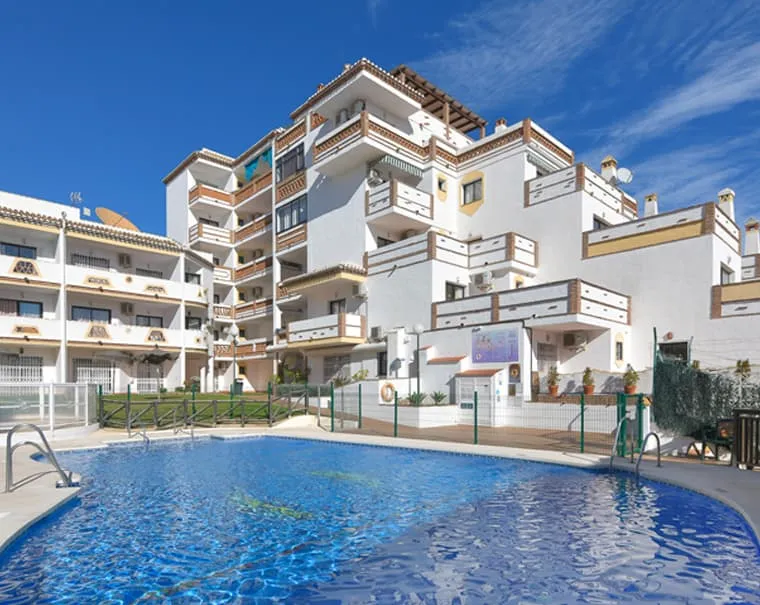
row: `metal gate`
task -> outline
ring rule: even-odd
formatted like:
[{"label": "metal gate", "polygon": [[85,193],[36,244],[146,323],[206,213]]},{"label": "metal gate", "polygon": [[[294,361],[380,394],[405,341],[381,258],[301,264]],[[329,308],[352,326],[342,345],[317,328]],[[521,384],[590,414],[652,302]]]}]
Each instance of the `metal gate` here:
[{"label": "metal gate", "polygon": [[138,393],[158,393],[164,385],[163,369],[162,365],[158,365],[143,363],[138,365],[137,370],[137,377],[135,381],[135,391]]},{"label": "metal gate", "polygon": [[478,396],[478,420],[479,424],[485,424],[490,423],[491,410],[492,406],[492,384],[490,378],[474,377],[456,377],[456,388],[457,402],[459,406],[459,424],[474,424],[474,403],[475,399],[474,395],[477,390]]},{"label": "metal gate", "polygon": [[34,356],[22,356],[10,354],[0,354],[0,382],[5,383],[41,383],[43,372],[43,358]]},{"label": "metal gate", "polygon": [[114,385],[115,363],[111,361],[83,358],[75,358],[73,361],[75,383],[82,383],[100,385],[104,393],[112,393],[114,389]]}]

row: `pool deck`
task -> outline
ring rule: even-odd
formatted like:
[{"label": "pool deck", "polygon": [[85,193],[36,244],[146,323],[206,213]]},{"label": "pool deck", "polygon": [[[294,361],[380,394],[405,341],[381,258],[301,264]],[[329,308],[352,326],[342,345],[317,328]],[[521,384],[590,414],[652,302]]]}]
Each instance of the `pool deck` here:
[{"label": "pool deck", "polygon": [[[313,417],[296,417],[270,429],[265,427],[199,429],[195,431],[196,437],[212,436],[216,438],[229,439],[267,435],[335,442],[460,453],[466,455],[480,455],[565,465],[583,468],[609,468],[609,456],[485,445],[343,433],[330,433],[318,427]],[[647,456],[641,462],[641,476],[693,490],[714,498],[737,510],[748,522],[756,537],[760,538],[760,473],[740,470],[726,466],[685,463],[668,458],[663,459],[662,467],[658,468],[654,458]],[[57,475],[47,463],[32,460],[32,448],[20,448],[14,456],[14,481],[22,483],[9,493],[0,493],[0,552],[26,529],[76,496],[80,488],[55,488]],[[128,438],[121,430],[99,430],[85,436],[51,442],[55,452],[80,449],[106,448],[111,443],[141,443],[141,437]],[[185,434],[174,435],[166,431],[147,433],[152,442],[191,438]],[[0,489],[5,490],[5,447],[0,449]],[[618,471],[633,472],[633,464],[618,457],[613,465]]]}]

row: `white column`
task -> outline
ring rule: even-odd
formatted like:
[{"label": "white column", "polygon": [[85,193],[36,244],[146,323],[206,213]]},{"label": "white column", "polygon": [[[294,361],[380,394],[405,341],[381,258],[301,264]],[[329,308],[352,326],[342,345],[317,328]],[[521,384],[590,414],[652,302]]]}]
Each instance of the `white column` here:
[{"label": "white column", "polygon": [[207,362],[207,384],[208,392],[213,392],[215,389],[214,361],[214,356],[209,356]]},{"label": "white column", "polygon": [[59,301],[57,317],[60,322],[60,346],[56,368],[56,381],[63,383],[67,382],[68,374],[67,317],[68,317],[67,308],[66,277],[67,258],[66,225],[65,213],[63,213],[63,225],[59,232],[58,251],[58,261],[60,264],[60,280]]},{"label": "white column", "polygon": [[180,370],[180,374],[179,378],[181,387],[185,385],[187,377],[187,365],[185,340],[186,336],[186,315],[185,292],[184,286],[186,269],[186,262],[185,253],[180,254],[180,271],[183,287],[183,293],[179,309],[180,316],[181,344],[181,349],[179,358]]}]

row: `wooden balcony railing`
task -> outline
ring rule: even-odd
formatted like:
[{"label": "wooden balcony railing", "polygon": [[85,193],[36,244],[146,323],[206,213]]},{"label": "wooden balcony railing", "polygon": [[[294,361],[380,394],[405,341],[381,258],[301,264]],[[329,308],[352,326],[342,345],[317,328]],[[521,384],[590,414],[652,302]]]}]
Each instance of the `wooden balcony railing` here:
[{"label": "wooden balcony railing", "polygon": [[228,244],[232,243],[232,234],[229,230],[219,227],[199,223],[189,228],[189,239],[191,243],[200,240],[204,240],[224,244]]},{"label": "wooden balcony railing", "polygon": [[269,213],[241,227],[235,232],[235,241],[240,242],[257,234],[265,233],[267,231],[271,229],[272,221],[272,214]]},{"label": "wooden balcony railing", "polygon": [[235,317],[238,321],[257,316],[265,316],[272,313],[273,298],[265,298],[243,303],[236,305],[235,310]]},{"label": "wooden balcony railing", "polygon": [[196,201],[201,198],[205,198],[227,205],[233,205],[233,197],[231,193],[225,192],[202,184],[198,184],[190,190],[188,195],[189,203]]},{"label": "wooden balcony railing", "polygon": [[235,205],[240,205],[252,197],[272,184],[272,171],[256,179],[251,181],[234,193],[234,201]]},{"label": "wooden balcony railing", "polygon": [[214,317],[217,319],[234,319],[234,311],[233,307],[227,305],[223,305],[215,304],[213,308]]},{"label": "wooden balcony railing", "polygon": [[242,266],[235,270],[235,279],[239,281],[240,280],[245,279],[257,274],[263,274],[272,267],[272,257],[262,258]]},{"label": "wooden balcony railing", "polygon": [[307,224],[305,223],[290,230],[277,235],[276,246],[278,253],[287,249],[306,242],[307,240]]}]

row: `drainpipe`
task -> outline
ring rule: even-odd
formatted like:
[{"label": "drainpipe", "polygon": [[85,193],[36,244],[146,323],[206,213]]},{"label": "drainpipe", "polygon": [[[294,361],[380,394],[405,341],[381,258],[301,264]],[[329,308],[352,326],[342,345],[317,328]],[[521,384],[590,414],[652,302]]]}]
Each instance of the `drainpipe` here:
[{"label": "drainpipe", "polygon": [[62,211],[62,222],[59,236],[60,240],[59,249],[60,253],[61,275],[61,286],[59,295],[61,326],[61,339],[59,355],[61,360],[58,370],[58,380],[63,383],[67,382],[68,357],[67,334],[67,302],[66,283],[67,249],[66,232],[67,226],[66,213]]}]

